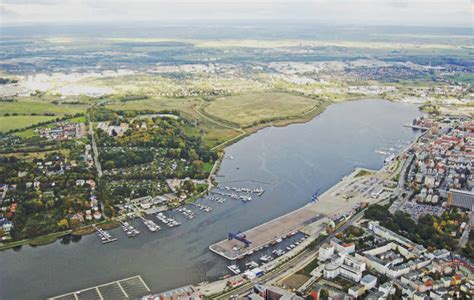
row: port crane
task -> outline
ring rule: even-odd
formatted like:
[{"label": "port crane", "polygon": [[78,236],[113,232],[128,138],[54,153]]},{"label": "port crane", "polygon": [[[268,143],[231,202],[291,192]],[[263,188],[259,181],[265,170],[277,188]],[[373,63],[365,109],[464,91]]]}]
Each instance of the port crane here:
[{"label": "port crane", "polygon": [[245,244],[245,247],[248,247],[252,242],[247,239],[246,240],[246,235],[240,232],[236,233],[238,234],[230,233],[228,233],[228,240],[232,240],[233,239],[237,240]]}]

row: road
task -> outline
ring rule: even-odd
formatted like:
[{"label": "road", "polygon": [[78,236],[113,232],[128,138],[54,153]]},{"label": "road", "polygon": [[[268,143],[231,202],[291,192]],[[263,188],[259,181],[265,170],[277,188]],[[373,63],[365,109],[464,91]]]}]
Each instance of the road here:
[{"label": "road", "polygon": [[99,161],[99,156],[97,147],[94,133],[90,115],[90,112],[88,112],[89,133],[89,134],[91,137],[92,144],[92,148],[94,153],[94,161],[97,172],[98,178],[102,177],[102,170],[101,165]]},{"label": "road", "polygon": [[402,167],[398,181],[398,183],[397,187],[395,191],[395,196],[396,194],[398,199],[404,192],[406,195],[403,199],[399,199],[395,201],[389,209],[390,214],[395,214],[410,197],[413,192],[407,191],[405,188],[406,172],[410,166],[413,162],[414,158],[414,154],[410,154],[406,161],[404,163]]}]

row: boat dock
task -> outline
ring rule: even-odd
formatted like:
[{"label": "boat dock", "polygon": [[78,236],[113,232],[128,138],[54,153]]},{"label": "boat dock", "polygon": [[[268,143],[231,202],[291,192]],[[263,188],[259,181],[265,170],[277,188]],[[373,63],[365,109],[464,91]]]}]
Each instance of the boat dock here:
[{"label": "boat dock", "polygon": [[245,244],[236,239],[226,239],[211,245],[209,249],[215,253],[220,255],[230,260],[238,259],[259,250],[266,246],[277,243],[284,237],[290,236],[299,231],[308,224],[315,222],[323,218],[323,216],[315,211],[315,203],[310,203],[303,207],[280,217],[241,233],[252,243],[246,248]]},{"label": "boat dock", "polygon": [[140,215],[137,216],[140,218],[141,218],[144,224],[151,232],[155,232],[161,229],[161,227],[151,220],[145,218]]},{"label": "boat dock", "polygon": [[113,238],[110,233],[98,227],[94,224],[92,226],[96,229],[98,237],[101,239],[102,244],[104,244],[116,241],[118,240],[117,238]]},{"label": "boat dock", "polygon": [[123,221],[120,221],[123,230],[129,238],[134,237],[140,233],[137,229],[127,222]]},{"label": "boat dock", "polygon": [[239,195],[239,193],[242,194],[255,194],[259,196],[263,195],[265,191],[262,187],[254,188],[239,187],[223,186],[218,186],[211,192],[222,196],[226,196],[234,199],[238,199],[246,201],[250,201],[252,199],[251,196],[247,196]]}]

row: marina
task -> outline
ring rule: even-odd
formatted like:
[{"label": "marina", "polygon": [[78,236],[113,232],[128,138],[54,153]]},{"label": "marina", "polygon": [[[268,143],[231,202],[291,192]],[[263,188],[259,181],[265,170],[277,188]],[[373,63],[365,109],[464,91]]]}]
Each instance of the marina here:
[{"label": "marina", "polygon": [[225,203],[226,202],[226,198],[222,197],[211,196],[207,196],[203,199],[207,199],[207,200],[221,204]]},{"label": "marina", "polygon": [[[229,232],[246,232],[251,229],[307,205],[318,188],[330,191],[318,196],[319,200],[307,218],[318,215],[323,216],[317,223],[322,228],[326,227],[327,216],[332,218],[343,213],[346,206],[353,206],[353,199],[358,197],[353,184],[338,196],[331,188],[358,167],[377,169],[383,167],[383,158],[374,151],[392,145],[394,141],[400,139],[411,141],[417,136],[416,131],[400,126],[418,115],[416,107],[379,100],[363,100],[332,105],[321,115],[308,123],[281,127],[266,128],[226,148],[225,152],[235,158],[224,160],[216,178],[220,185],[250,186],[249,179],[255,180],[255,186],[263,185],[265,192],[260,198],[255,194],[247,194],[255,199],[245,204],[229,199],[222,204],[209,197],[225,198],[219,195],[210,195],[197,202],[213,208],[212,213],[206,213],[188,205],[190,210],[195,210],[195,219],[189,219],[175,209],[163,213],[183,224],[157,233],[151,232],[140,218],[127,221],[142,233],[135,239],[123,238],[105,247],[98,243],[96,235],[86,235],[67,244],[60,241],[41,247],[24,246],[20,249],[1,251],[0,256],[4,268],[10,271],[0,274],[0,299],[43,299],[83,288],[140,274],[154,292],[164,291],[189,284],[215,280],[229,274],[228,264],[236,264],[243,273],[249,268],[244,265],[252,261],[260,264],[259,258],[264,255],[278,256],[271,252],[278,249],[287,253],[286,247],[294,244],[306,234],[316,232],[317,228],[302,227],[296,234],[287,238],[270,236],[269,245],[265,245],[247,234],[252,243],[242,254],[253,249],[253,253],[233,262],[208,250],[208,246],[225,239],[227,244],[231,242],[241,247],[241,242],[227,240]],[[114,237],[124,233],[121,228],[108,230]],[[87,259],[70,259],[80,257],[85,253],[94,253]],[[90,272],[96,268],[101,272]],[[268,264],[276,263],[276,258]],[[327,135],[328,130],[334,134]],[[160,222],[152,215],[154,221]]]},{"label": "marina", "polygon": [[253,193],[259,195],[257,196],[262,196],[265,191],[262,187],[254,188],[238,187],[224,186],[219,186],[218,189],[229,191],[233,191],[239,193],[246,193],[250,194]]},{"label": "marina", "polygon": [[157,219],[161,221],[163,223],[169,227],[173,227],[181,225],[181,223],[176,220],[172,218],[168,217],[162,213],[161,212],[157,214],[156,215]]},{"label": "marina", "polygon": [[193,203],[193,205],[202,211],[206,212],[210,212],[212,211],[212,207],[203,205],[198,203]]},{"label": "marina", "polygon": [[112,235],[110,233],[98,227],[94,224],[93,223],[93,227],[96,229],[98,238],[99,238],[102,244],[105,244],[117,241],[119,239],[112,237]]},{"label": "marina", "polygon": [[181,207],[177,209],[176,210],[184,216],[189,219],[193,219],[194,218],[194,214],[193,211],[185,207]]},{"label": "marina", "polygon": [[142,218],[143,223],[148,229],[151,232],[155,232],[160,230],[161,228],[161,227],[151,220],[149,220],[140,216],[141,220]]},{"label": "marina", "polygon": [[121,221],[122,228],[124,232],[130,238],[137,236],[140,232],[134,227],[127,222],[123,221]]}]

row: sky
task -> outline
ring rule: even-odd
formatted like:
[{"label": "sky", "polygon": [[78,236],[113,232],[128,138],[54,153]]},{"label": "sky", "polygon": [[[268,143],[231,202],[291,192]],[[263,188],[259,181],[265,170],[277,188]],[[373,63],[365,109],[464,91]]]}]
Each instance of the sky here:
[{"label": "sky", "polygon": [[84,24],[102,22],[136,22],[141,21],[176,24],[183,24],[195,22],[207,22],[211,23],[226,22],[308,22],[332,24],[427,26],[440,27],[473,27],[474,0],[238,0],[112,0],[0,0],[0,25],[17,25],[30,23],[75,23]]}]

